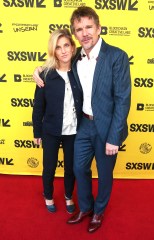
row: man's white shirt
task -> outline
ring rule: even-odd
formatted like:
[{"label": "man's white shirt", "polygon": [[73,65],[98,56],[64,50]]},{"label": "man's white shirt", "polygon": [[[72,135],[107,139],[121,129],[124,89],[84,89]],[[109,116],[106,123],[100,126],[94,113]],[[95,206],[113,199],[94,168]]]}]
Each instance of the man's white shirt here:
[{"label": "man's white shirt", "polygon": [[[77,70],[80,81],[82,86],[83,92],[83,112],[89,115],[93,115],[91,104],[91,100],[92,90],[93,81],[94,73],[98,55],[101,47],[102,41],[102,40],[100,37],[98,41],[96,44],[89,54],[89,60],[87,56],[82,57],[82,59],[77,61]],[[86,55],[86,54],[83,48],[82,48],[81,52],[81,56]]]}]

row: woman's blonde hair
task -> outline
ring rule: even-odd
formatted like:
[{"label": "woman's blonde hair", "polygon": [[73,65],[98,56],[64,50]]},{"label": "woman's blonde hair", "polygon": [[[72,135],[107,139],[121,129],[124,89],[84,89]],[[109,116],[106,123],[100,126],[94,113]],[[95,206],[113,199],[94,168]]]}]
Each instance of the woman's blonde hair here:
[{"label": "woman's blonde hair", "polygon": [[67,29],[58,29],[54,31],[50,36],[48,44],[48,57],[46,61],[45,62],[42,67],[45,72],[45,76],[47,74],[49,70],[56,69],[59,67],[59,63],[55,55],[55,53],[57,42],[61,37],[66,37],[70,42],[73,47],[74,47],[74,51],[72,57],[75,55],[76,51],[76,46],[71,34],[69,30]]}]

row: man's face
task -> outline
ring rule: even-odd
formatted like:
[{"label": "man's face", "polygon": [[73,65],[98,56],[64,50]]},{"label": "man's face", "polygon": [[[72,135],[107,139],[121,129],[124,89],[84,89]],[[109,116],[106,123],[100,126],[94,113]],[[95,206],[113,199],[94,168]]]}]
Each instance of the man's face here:
[{"label": "man's face", "polygon": [[80,21],[79,22],[76,18],[74,21],[73,28],[74,26],[74,33],[75,37],[79,42],[80,44],[84,49],[87,54],[90,52],[97,42],[99,37],[99,35],[101,31],[101,27],[96,25],[96,24],[93,19],[89,19],[89,17],[81,17]]}]

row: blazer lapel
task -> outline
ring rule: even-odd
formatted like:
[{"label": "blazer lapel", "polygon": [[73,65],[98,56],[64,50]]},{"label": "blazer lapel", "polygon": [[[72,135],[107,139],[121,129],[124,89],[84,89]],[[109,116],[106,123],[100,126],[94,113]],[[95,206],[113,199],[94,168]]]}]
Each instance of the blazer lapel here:
[{"label": "blazer lapel", "polygon": [[81,84],[79,78],[77,71],[77,62],[80,56],[81,48],[80,46],[77,50],[77,52],[74,59],[73,58],[72,66],[72,70],[76,81],[80,89],[82,90]]},{"label": "blazer lapel", "polygon": [[94,95],[96,88],[100,73],[103,67],[103,65],[105,60],[106,52],[105,54],[107,46],[107,45],[103,39],[102,38],[102,43],[100,51],[98,56],[96,65],[93,78],[92,94],[92,96]]}]

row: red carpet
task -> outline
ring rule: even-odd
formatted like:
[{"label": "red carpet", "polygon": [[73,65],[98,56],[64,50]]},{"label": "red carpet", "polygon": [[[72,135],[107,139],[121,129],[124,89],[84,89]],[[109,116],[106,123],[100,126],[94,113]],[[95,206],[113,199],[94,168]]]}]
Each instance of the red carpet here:
[{"label": "red carpet", "polygon": [[[70,215],[65,210],[63,183],[63,178],[55,178],[55,201],[58,209],[57,213],[52,214],[47,211],[45,207],[42,195],[42,179],[38,176],[22,176],[4,175],[0,174],[0,238],[3,240],[81,240],[154,240],[154,180],[114,180],[113,190],[109,204],[106,210],[104,220],[101,228],[97,232],[90,234],[86,231],[89,219],[90,218],[85,219],[82,223],[75,225],[68,225],[66,222]],[[94,195],[96,195],[97,187],[97,179],[93,180]]]}]

